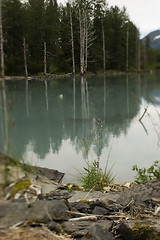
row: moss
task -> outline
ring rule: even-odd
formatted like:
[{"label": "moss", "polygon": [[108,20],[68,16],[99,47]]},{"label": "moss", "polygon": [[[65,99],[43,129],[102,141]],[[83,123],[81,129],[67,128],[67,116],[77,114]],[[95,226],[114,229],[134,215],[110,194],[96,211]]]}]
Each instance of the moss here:
[{"label": "moss", "polygon": [[78,191],[83,190],[83,188],[75,184],[67,184],[66,186],[66,190],[74,191]]},{"label": "moss", "polygon": [[151,240],[155,239],[153,238],[155,235],[155,231],[153,227],[147,224],[140,223],[136,222],[132,229],[134,238],[136,240],[148,240],[153,239]]},{"label": "moss", "polygon": [[31,179],[27,179],[29,178],[25,179],[22,180],[18,181],[17,181],[11,190],[9,198],[11,198],[15,196],[15,194],[19,192],[20,190],[29,189],[29,188],[32,183],[31,184]]},{"label": "moss", "polygon": [[81,202],[89,204],[94,203],[94,201],[91,201],[84,199],[78,201]]},{"label": "moss", "polygon": [[40,219],[36,217],[31,219],[30,219],[25,223],[29,224],[36,223],[40,223],[42,221],[38,220]]},{"label": "moss", "polygon": [[84,235],[86,239],[91,239],[92,237],[93,236],[91,232],[88,232]]}]

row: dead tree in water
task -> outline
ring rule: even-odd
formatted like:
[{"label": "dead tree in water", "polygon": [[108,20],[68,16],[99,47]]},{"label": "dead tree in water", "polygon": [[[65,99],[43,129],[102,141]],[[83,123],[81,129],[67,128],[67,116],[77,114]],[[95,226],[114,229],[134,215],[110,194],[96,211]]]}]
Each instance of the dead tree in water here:
[{"label": "dead tree in water", "polygon": [[4,62],[4,55],[3,44],[4,40],[3,37],[3,33],[2,18],[2,0],[0,0],[0,47],[1,61],[1,76],[3,79],[5,75]]}]

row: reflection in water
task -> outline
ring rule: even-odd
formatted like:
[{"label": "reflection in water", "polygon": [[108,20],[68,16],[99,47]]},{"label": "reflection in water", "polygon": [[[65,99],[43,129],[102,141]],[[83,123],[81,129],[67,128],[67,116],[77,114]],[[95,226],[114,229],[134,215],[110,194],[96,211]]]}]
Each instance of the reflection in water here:
[{"label": "reflection in water", "polygon": [[26,112],[28,118],[29,116],[29,105],[28,92],[28,80],[26,77]]},{"label": "reflection in water", "polygon": [[[120,175],[127,180],[130,178],[130,171],[135,162],[156,160],[159,149],[152,152],[157,142],[157,136],[153,130],[153,124],[146,114],[143,122],[147,130],[149,135],[146,134],[138,120],[140,115],[143,113],[143,108],[134,96],[138,96],[141,101],[149,104],[150,115],[153,115],[155,108],[148,99],[152,99],[156,106],[156,111],[160,113],[158,102],[160,91],[160,84],[156,76],[149,81],[147,77],[136,78],[135,75],[125,75],[127,76],[114,77],[103,76],[98,78],[95,76],[88,78],[75,78],[71,79],[61,78],[43,82],[41,81],[6,81],[1,89],[1,105],[0,116],[3,138],[0,142],[0,151],[7,151],[8,139],[8,113],[7,115],[8,104],[11,100],[13,106],[10,110],[10,115],[11,119],[15,119],[15,124],[10,130],[9,138],[10,146],[8,153],[12,156],[21,159],[24,157],[36,164],[47,167],[56,168],[61,171],[69,172],[73,172],[74,167],[80,170],[84,165],[84,158],[90,161],[99,160],[103,167],[105,167],[108,154],[113,138],[114,140],[109,161],[111,165],[115,162],[114,169],[115,173]],[[154,124],[156,123],[158,114],[154,114]],[[115,134],[115,126],[117,126]],[[159,131],[157,126],[156,131]]]},{"label": "reflection in water", "polygon": [[3,141],[3,149],[4,153],[7,153],[8,151],[8,115],[7,104],[6,93],[5,80],[2,80],[2,122],[4,123],[3,125],[4,127],[3,138],[4,136]]},{"label": "reflection in water", "polygon": [[129,92],[128,79],[128,74],[126,74],[126,88],[127,92],[126,90],[127,94],[127,98],[126,96],[127,104],[127,115],[129,119]]},{"label": "reflection in water", "polygon": [[106,114],[106,75],[104,72],[104,120],[105,122]]},{"label": "reflection in water", "polygon": [[48,86],[47,88],[48,84],[47,86],[47,80],[43,81],[45,82],[45,93],[46,105],[46,109],[48,113]]}]

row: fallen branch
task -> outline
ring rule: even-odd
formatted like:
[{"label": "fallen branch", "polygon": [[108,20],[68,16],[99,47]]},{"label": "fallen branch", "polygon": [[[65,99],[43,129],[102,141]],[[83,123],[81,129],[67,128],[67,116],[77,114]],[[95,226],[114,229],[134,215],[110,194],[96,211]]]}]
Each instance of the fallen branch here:
[{"label": "fallen branch", "polygon": [[148,107],[146,108],[145,108],[143,113],[139,120],[141,122],[142,119],[147,111]]},{"label": "fallen branch", "polygon": [[72,218],[68,221],[88,221],[92,220],[93,221],[97,221],[97,217],[94,215],[92,216],[85,216],[76,218]]},{"label": "fallen branch", "polygon": [[[73,219],[77,219],[75,221],[81,220],[92,220],[94,219],[95,221],[95,218],[104,218],[113,219],[126,218],[126,215],[122,213],[118,212],[114,212],[116,213],[113,215],[99,215],[87,214],[74,211],[66,211],[72,215],[79,215],[83,217],[75,218],[72,218],[68,221],[73,221],[75,220]],[[90,219],[89,218],[90,216]]]}]

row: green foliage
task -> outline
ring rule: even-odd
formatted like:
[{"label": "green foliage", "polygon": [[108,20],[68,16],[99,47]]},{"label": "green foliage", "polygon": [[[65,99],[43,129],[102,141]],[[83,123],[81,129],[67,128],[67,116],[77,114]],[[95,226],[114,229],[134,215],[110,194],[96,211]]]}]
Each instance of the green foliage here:
[{"label": "green foliage", "polygon": [[[17,75],[24,74],[23,43],[23,39],[25,36],[26,44],[26,48],[27,62],[29,74],[36,74],[43,71],[44,51],[44,42],[46,42],[47,50],[47,72],[55,73],[66,72],[72,72],[72,66],[71,42],[70,25],[70,8],[71,8],[73,27],[74,43],[76,70],[78,73],[80,66],[80,40],[79,35],[80,29],[79,14],[79,10],[85,11],[88,31],[88,57],[88,70],[92,72],[96,72],[103,69],[102,32],[102,22],[104,28],[106,52],[106,62],[107,69],[116,70],[125,70],[126,48],[126,20],[129,20],[129,19],[125,9],[121,10],[117,7],[108,8],[108,7],[104,0],[84,1],[75,0],[65,5],[58,6],[57,0],[51,0],[47,1],[41,0],[30,0],[26,1],[12,0],[3,0],[3,10],[2,8],[3,18],[4,46],[5,58],[5,66],[6,74],[11,75]],[[130,20],[129,22],[129,68],[134,68],[136,60],[136,44],[138,33],[138,29]]]},{"label": "green foliage", "polygon": [[139,184],[145,182],[145,181],[149,181],[157,179],[160,179],[160,166],[159,161],[154,161],[154,162],[148,169],[146,168],[138,168],[138,166],[137,165],[133,166],[132,170],[137,172],[137,176],[136,177],[135,182]]},{"label": "green foliage", "polygon": [[87,162],[87,167],[84,167],[84,171],[85,172],[81,173],[81,178],[83,185],[84,189],[89,190],[93,189],[96,190],[103,190],[103,187],[114,182],[115,176],[112,175],[111,169],[107,171],[103,172],[103,171],[99,166],[99,161],[94,161],[91,163]]}]

